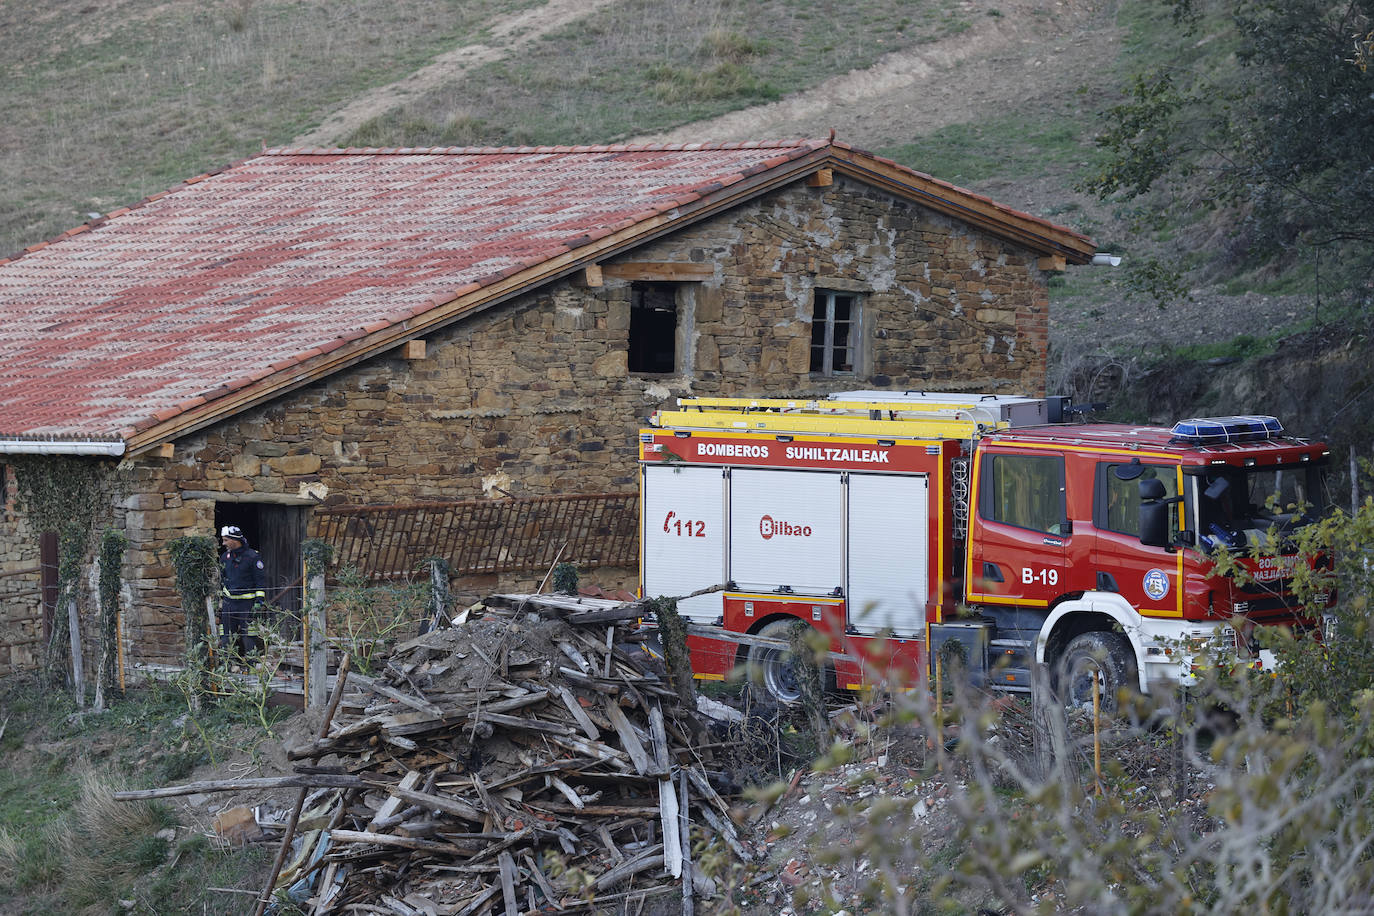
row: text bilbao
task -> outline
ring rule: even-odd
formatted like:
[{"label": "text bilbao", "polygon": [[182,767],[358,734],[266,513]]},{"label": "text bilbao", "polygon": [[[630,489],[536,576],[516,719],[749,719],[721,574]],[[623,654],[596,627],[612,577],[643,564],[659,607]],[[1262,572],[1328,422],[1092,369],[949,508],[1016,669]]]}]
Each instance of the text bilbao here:
[{"label": "text bilbao", "polygon": [[[782,459],[797,461],[816,461],[851,462],[877,464],[890,464],[891,452],[876,449],[788,445],[782,448]],[[766,459],[778,457],[775,452],[780,446],[776,444],[750,444],[700,442],[696,444],[697,457]]]}]

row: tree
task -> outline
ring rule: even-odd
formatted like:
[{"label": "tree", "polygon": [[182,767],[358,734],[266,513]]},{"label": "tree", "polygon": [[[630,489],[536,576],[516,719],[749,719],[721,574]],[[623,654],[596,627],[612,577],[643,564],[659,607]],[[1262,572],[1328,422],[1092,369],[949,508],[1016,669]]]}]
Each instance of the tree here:
[{"label": "tree", "polygon": [[1299,243],[1321,251],[1350,250],[1363,255],[1363,268],[1371,267],[1370,243],[1374,243],[1374,76],[1369,50],[1374,34],[1374,0],[1163,0],[1174,12],[1174,24],[1205,50],[1234,48],[1238,68],[1218,64],[1227,57],[1210,50],[1192,66],[1163,65],[1134,77],[1126,100],[1102,113],[1107,125],[1096,141],[1109,155],[1105,165],[1083,187],[1107,199],[1149,198],[1155,214],[1180,213],[1203,206],[1224,207],[1233,221],[1238,246],[1253,259],[1265,258]]}]

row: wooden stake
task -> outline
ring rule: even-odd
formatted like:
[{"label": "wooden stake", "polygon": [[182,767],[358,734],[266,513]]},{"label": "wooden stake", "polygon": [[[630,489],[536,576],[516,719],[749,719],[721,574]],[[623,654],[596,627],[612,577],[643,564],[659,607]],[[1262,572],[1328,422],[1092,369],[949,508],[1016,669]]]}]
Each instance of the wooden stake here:
[{"label": "wooden stake", "polygon": [[307,615],[306,645],[309,653],[306,669],[306,701],[309,706],[315,707],[324,704],[328,692],[327,677],[328,655],[325,622],[325,578],[322,572],[309,577],[307,596],[309,607]]},{"label": "wooden stake", "polygon": [[126,690],[126,683],[125,660],[124,642],[122,602],[120,602],[116,615],[116,626],[115,630],[117,671],[119,685],[121,692]]},{"label": "wooden stake", "polygon": [[77,602],[74,597],[69,599],[68,608],[69,632],[72,661],[74,693],[79,708],[85,708],[84,678],[81,637],[77,606]]},{"label": "wooden stake", "polygon": [[678,788],[678,808],[680,820],[678,833],[681,845],[681,872],[683,901],[682,906],[683,916],[694,916],[694,868],[691,857],[691,851],[688,782],[685,774],[680,772]]},{"label": "wooden stake", "polygon": [[[284,832],[280,848],[270,874],[258,899],[252,916],[262,916],[272,899],[275,884],[287,857],[299,818],[308,792],[307,788],[301,788]],[[351,660],[349,654],[344,654],[340,663],[335,686],[323,719],[318,737],[323,739],[328,737],[329,727],[344,691]]]}]

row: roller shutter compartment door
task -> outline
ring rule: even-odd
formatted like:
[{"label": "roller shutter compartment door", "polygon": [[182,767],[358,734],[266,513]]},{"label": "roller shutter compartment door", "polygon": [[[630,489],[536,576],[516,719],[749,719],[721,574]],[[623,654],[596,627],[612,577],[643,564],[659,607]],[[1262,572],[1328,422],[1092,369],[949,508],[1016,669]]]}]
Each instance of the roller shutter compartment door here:
[{"label": "roller shutter compartment door", "polygon": [[929,591],[929,555],[928,478],[924,476],[851,474],[849,478],[848,520],[848,548],[849,564],[847,590],[849,623],[861,633],[870,634],[889,629],[897,636],[923,635]]},{"label": "roller shutter compartment door", "polygon": [[828,595],[843,585],[842,562],[843,484],[839,473],[746,469],[735,468],[731,472],[730,523],[730,577],[742,591],[773,592],[785,586],[797,594]]},{"label": "roller shutter compartment door", "polygon": [[[725,582],[724,476],[721,468],[652,466],[645,466],[641,531],[643,589],[645,597],[680,596]],[[722,597],[718,592],[678,602],[679,613],[696,621],[712,623],[722,614]]]}]

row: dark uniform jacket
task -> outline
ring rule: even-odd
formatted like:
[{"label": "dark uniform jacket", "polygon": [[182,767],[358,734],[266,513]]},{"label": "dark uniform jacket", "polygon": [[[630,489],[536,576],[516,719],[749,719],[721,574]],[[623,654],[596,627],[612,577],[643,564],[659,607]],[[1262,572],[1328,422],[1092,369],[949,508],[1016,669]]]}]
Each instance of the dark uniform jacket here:
[{"label": "dark uniform jacket", "polygon": [[223,596],[227,598],[263,601],[266,597],[266,578],[264,565],[258,552],[246,546],[224,552],[221,558],[222,563],[221,578]]}]

